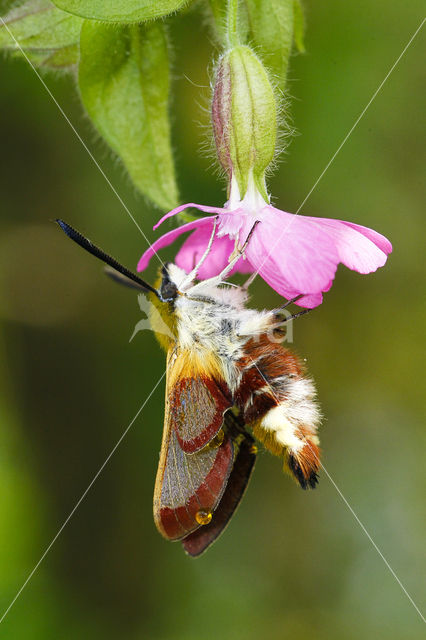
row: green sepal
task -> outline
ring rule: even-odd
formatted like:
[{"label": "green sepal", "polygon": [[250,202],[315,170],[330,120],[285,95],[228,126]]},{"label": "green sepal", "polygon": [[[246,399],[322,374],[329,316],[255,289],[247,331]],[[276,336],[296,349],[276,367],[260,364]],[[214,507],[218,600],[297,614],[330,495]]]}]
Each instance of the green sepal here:
[{"label": "green sepal", "polygon": [[131,24],[155,19],[163,17],[182,9],[190,0],[76,0],[53,0],[57,7],[72,14],[88,19],[107,22]]},{"label": "green sepal", "polygon": [[264,178],[265,172],[272,160],[275,152],[277,129],[277,112],[275,96],[265,68],[260,60],[249,46],[239,45],[227,51],[218,62],[212,106],[212,121],[218,158],[228,175],[228,186],[232,177],[236,178],[241,199],[245,195],[251,174],[264,200],[268,201]]},{"label": "green sepal", "polygon": [[79,85],[83,104],[98,131],[124,163],[136,187],[162,209],[170,209],[177,205],[178,197],[171,146],[168,106],[170,84],[167,43],[163,24],[155,21],[145,25],[114,26],[85,20],[82,28],[80,46]]},{"label": "green sepal", "polygon": [[0,48],[13,55],[21,55],[20,46],[34,65],[55,69],[69,67],[76,64],[78,60],[80,30],[83,20],[75,16],[70,15],[57,8],[48,0],[30,0],[12,10],[2,18],[4,23],[0,23]]}]

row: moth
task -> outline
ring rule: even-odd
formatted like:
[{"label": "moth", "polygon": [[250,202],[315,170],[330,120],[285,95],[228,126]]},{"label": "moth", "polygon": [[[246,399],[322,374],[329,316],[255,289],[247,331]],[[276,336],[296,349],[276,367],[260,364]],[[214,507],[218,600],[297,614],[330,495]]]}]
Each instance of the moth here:
[{"label": "moth", "polygon": [[108,265],[110,275],[119,281],[149,294],[152,304],[152,318],[160,318],[167,331],[157,332],[159,341],[167,352],[166,377],[165,419],[159,463],[154,492],[154,520],[159,533],[170,541],[181,541],[185,551],[191,556],[198,556],[222,533],[242,498],[254,467],[257,451],[255,437],[269,451],[282,459],[284,467],[303,489],[315,488],[321,459],[317,434],[320,418],[314,384],[306,374],[300,360],[275,338],[282,333],[285,322],[308,311],[303,310],[289,317],[283,310],[298,298],[289,301],[279,309],[259,311],[247,308],[247,287],[230,286],[225,279],[246,248],[254,227],[241,248],[218,277],[196,282],[198,269],[207,257],[214,239],[215,225],[207,250],[189,275],[173,263],[166,263],[161,269],[158,287],[151,286],[108,255],[63,221],[58,219],[59,226],[75,242]]}]

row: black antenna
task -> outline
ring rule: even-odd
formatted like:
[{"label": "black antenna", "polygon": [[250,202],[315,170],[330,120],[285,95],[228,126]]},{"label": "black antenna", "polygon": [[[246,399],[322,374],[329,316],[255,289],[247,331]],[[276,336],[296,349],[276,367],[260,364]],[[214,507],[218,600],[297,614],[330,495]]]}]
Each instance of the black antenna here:
[{"label": "black antenna", "polygon": [[159,292],[150,285],[134,274],[116,260],[107,254],[102,250],[96,246],[89,240],[61,219],[56,219],[56,221],[66,235],[84,249],[107,264],[112,268],[130,280],[136,283],[146,291],[150,291],[160,298]]}]

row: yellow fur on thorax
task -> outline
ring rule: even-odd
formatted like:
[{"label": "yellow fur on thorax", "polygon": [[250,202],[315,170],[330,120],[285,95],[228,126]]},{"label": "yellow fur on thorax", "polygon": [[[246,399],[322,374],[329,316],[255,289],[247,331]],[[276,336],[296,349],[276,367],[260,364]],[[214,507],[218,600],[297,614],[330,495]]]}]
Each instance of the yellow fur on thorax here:
[{"label": "yellow fur on thorax", "polygon": [[185,378],[194,378],[202,376],[219,380],[223,380],[224,376],[222,367],[220,361],[212,351],[202,350],[182,349],[184,350],[178,350],[176,359],[170,377],[170,384],[173,385],[178,381]]},{"label": "yellow fur on thorax", "polygon": [[[172,336],[177,336],[177,323],[176,316],[173,310],[172,305],[168,302],[162,302],[155,294],[151,293],[149,294],[150,302],[154,305],[150,308],[149,317],[151,327],[157,339],[161,346],[167,353],[170,347],[174,342],[172,337],[161,331],[162,327],[156,327],[158,321],[155,309],[159,313],[162,320],[170,331]],[[155,284],[155,288],[159,289],[161,282],[161,274]]]}]

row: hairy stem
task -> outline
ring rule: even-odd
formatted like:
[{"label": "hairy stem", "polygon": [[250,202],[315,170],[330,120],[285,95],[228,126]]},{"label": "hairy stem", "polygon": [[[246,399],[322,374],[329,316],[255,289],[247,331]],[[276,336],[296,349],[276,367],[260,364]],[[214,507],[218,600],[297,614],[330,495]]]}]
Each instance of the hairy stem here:
[{"label": "hairy stem", "polygon": [[235,46],[239,44],[238,29],[238,8],[239,0],[228,0],[227,17],[227,37],[229,46]]}]

